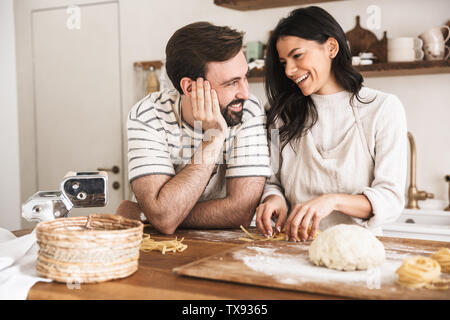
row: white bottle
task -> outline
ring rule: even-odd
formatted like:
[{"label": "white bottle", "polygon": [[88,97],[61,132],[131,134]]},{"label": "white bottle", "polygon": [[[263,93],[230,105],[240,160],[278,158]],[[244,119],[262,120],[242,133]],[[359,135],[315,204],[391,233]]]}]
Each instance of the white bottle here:
[{"label": "white bottle", "polygon": [[155,68],[152,66],[151,65],[148,72],[147,81],[147,94],[151,94],[150,93],[159,91],[159,81],[155,71]]}]

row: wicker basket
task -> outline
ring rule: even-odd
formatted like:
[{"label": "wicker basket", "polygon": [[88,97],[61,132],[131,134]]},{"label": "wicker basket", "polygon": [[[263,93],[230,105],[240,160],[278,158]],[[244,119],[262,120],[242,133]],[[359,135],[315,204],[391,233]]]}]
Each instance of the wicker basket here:
[{"label": "wicker basket", "polygon": [[58,219],[39,223],[36,230],[37,242],[39,246],[38,258],[36,264],[36,268],[39,275],[56,281],[69,283],[92,283],[127,277],[136,271],[138,267],[139,250],[143,233],[143,224],[139,221],[127,219],[120,216],[109,214],[94,214],[89,216]]}]

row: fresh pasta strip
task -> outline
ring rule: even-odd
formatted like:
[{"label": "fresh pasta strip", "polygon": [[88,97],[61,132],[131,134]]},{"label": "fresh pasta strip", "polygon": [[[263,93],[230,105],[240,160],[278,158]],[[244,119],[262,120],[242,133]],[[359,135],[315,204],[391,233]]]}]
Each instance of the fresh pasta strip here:
[{"label": "fresh pasta strip", "polygon": [[441,268],[441,271],[446,273],[450,273],[450,249],[448,248],[440,248],[440,250],[439,250],[432,255],[431,256],[432,259],[436,260],[439,264]]},{"label": "fresh pasta strip", "polygon": [[441,268],[438,262],[432,258],[420,256],[415,256],[404,259],[402,265],[395,271],[398,276],[397,282],[401,285],[412,288],[421,288],[423,287],[431,289],[439,289],[444,290],[450,288],[445,284],[450,282],[450,278],[449,280],[440,279]]},{"label": "fresh pasta strip", "polygon": [[241,237],[237,239],[240,240],[249,242],[253,242],[255,240],[252,239]]},{"label": "fresh pasta strip", "polygon": [[167,252],[172,252],[174,253],[183,251],[189,247],[181,242],[185,239],[178,240],[176,237],[174,240],[168,240],[158,241],[151,239],[150,234],[143,233],[143,239],[141,245],[140,250],[144,252],[155,251],[153,250],[160,251],[164,254]]},{"label": "fresh pasta strip", "polygon": [[[279,233],[275,233],[270,237],[266,237],[261,235],[255,234],[253,234],[249,232],[241,225],[240,227],[243,232],[248,236],[248,238],[240,237],[239,240],[243,240],[248,242],[259,241],[276,241],[285,240],[285,236],[284,229]],[[317,237],[317,236],[320,232],[318,230],[315,237]],[[309,232],[311,228],[311,225],[308,231]]]}]

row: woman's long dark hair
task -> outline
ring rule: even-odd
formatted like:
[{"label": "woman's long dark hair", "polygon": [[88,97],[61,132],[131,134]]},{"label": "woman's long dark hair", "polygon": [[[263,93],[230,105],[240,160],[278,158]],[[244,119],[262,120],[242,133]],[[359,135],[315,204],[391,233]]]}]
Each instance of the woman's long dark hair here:
[{"label": "woman's long dark hair", "polygon": [[270,108],[267,115],[267,129],[274,125],[279,118],[282,122],[279,132],[282,148],[288,143],[299,138],[317,122],[318,115],[317,110],[310,96],[305,96],[294,82],[285,75],[284,66],[280,63],[276,45],[279,38],[283,36],[294,36],[309,40],[313,40],[323,44],[331,37],[336,39],[339,45],[339,50],[332,62],[331,69],[337,82],[347,91],[352,93],[351,100],[355,97],[361,102],[358,94],[362,86],[363,78],[359,72],[352,67],[350,50],[347,44],[345,33],[335,19],[323,9],[315,6],[297,9],[291,12],[289,16],[280,20],[270,37],[267,50],[265,69],[265,88]]}]

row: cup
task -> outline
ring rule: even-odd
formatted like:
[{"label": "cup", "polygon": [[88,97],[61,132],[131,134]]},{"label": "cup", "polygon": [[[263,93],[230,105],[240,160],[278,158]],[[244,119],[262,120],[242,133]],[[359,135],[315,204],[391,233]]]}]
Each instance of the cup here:
[{"label": "cup", "polygon": [[[425,60],[429,61],[438,60],[447,60],[450,56],[450,47],[441,42],[435,42],[433,43],[429,43],[425,45],[424,46]],[[445,54],[446,49],[447,50],[447,54]]]},{"label": "cup", "polygon": [[420,49],[396,49],[392,50],[388,50],[388,62],[409,62],[421,60],[424,58],[424,52]]},{"label": "cup", "polygon": [[360,59],[372,59],[376,58],[372,52],[360,52],[359,55]]},{"label": "cup", "polygon": [[401,37],[397,38],[394,38],[388,39],[388,50],[403,49],[418,49],[422,48],[423,42],[423,40],[415,37]]},{"label": "cup", "polygon": [[[450,37],[450,27],[445,25],[441,26],[435,27],[419,35],[419,37],[423,40],[425,44],[431,43],[440,42],[445,44]],[[442,29],[446,29],[447,31],[447,35],[445,39],[444,38],[442,33]]]},{"label": "cup", "polygon": [[352,65],[355,66],[360,65],[361,59],[359,56],[352,56]]}]

